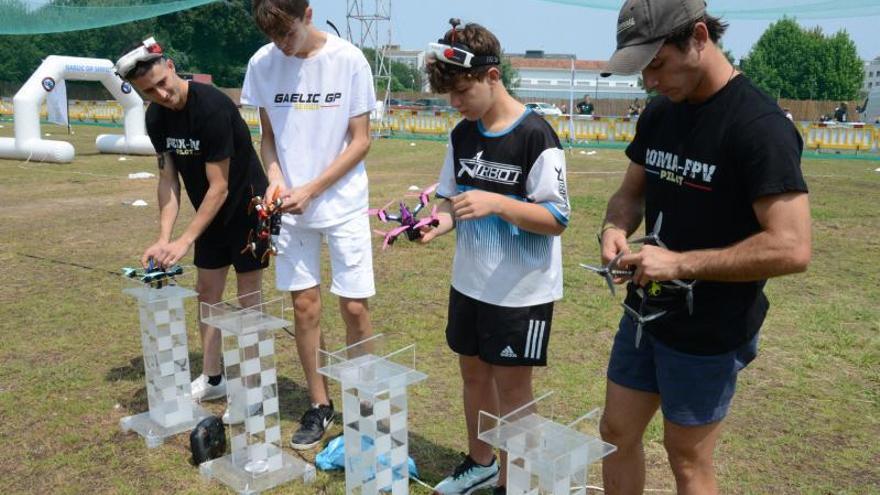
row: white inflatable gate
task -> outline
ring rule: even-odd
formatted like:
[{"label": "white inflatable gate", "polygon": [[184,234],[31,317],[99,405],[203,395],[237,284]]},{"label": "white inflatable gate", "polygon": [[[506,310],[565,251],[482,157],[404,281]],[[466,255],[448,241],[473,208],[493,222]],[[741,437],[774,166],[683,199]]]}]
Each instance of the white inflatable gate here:
[{"label": "white inflatable gate", "polygon": [[102,83],[124,109],[124,135],[101,134],[96,138],[96,146],[101,153],[110,153],[150,155],[156,153],[145,131],[145,118],[143,101],[128,83],[122,80],[113,70],[113,62],[104,59],[58,56],[48,56],[17,93],[14,98],[14,138],[0,138],[0,158],[28,159],[34,161],[71,162],[75,155],[73,146],[66,142],[41,139],[39,117],[41,104],[60,80],[75,80],[96,81]]}]

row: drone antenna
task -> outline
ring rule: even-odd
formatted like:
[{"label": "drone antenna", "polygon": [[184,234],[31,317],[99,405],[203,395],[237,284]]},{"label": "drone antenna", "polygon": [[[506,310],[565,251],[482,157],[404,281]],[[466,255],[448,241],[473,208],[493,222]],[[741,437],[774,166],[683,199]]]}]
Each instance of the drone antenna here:
[{"label": "drone antenna", "polygon": [[450,41],[453,46],[455,44],[456,40],[457,29],[461,22],[459,18],[449,18],[449,22],[452,27]]}]

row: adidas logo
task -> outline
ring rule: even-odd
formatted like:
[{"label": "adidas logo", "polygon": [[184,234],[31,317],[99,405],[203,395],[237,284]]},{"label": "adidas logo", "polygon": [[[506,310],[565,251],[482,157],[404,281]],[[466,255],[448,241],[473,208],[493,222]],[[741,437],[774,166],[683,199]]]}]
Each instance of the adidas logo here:
[{"label": "adidas logo", "polygon": [[516,358],[518,357],[516,353],[514,352],[510,346],[507,346],[500,354],[501,357],[512,358]]}]

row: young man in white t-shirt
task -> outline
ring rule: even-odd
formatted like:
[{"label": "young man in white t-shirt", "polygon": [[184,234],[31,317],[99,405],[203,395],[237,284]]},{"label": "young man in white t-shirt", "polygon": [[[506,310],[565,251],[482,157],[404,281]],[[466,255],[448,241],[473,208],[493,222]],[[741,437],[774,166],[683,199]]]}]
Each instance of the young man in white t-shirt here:
[{"label": "young man in white t-shirt", "polygon": [[273,42],[258,49],[249,62],[241,97],[241,103],[259,107],[262,129],[261,155],[270,181],[265,198],[283,198],[283,219],[276,265],[277,289],[290,291],[294,303],[297,350],[305,374],[312,407],[302,416],[300,428],[291,438],[291,447],[302,450],[316,446],[333,420],[334,412],[325,379],[317,373],[317,351],[322,341],[319,325],[321,309],[320,286],[320,250],[322,238],[326,239],[330,253],[332,272],[331,292],[339,296],[341,313],[347,329],[346,340],[349,345],[372,335],[367,298],[375,294],[369,221],[364,213],[368,205],[367,178],[363,161],[370,147],[369,115],[375,106],[375,93],[370,66],[361,51],[350,43],[330,34],[318,31],[312,23],[313,11],[306,0],[254,0],[253,12],[257,25]]}]

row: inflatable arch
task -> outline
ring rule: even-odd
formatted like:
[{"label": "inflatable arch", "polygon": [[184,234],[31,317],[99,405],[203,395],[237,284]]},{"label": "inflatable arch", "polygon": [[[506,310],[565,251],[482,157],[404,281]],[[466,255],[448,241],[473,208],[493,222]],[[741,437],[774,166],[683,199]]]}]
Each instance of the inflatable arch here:
[{"label": "inflatable arch", "polygon": [[103,153],[135,154],[150,155],[156,153],[145,131],[145,118],[143,101],[128,83],[124,81],[114,72],[112,61],[103,59],[57,56],[53,55],[46,58],[14,97],[14,138],[0,138],[0,157],[64,163],[72,161],[75,153],[72,145],[67,142],[41,139],[39,116],[41,104],[59,80],[75,80],[96,81],[102,83],[124,109],[124,135],[99,135],[96,140],[97,149]]}]

